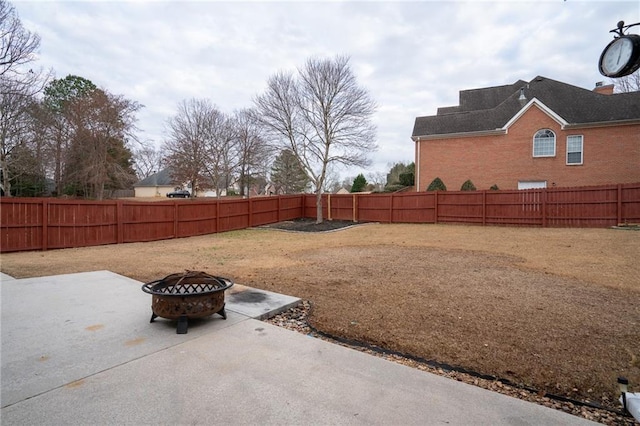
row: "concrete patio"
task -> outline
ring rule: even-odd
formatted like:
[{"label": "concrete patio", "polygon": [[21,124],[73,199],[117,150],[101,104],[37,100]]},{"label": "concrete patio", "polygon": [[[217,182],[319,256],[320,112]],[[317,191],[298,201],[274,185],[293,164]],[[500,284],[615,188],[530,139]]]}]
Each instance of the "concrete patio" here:
[{"label": "concrete patio", "polygon": [[2,274],[1,284],[2,330],[0,416],[3,425],[46,424],[59,425],[116,424],[400,424],[573,425],[594,424],[578,417],[414,369],[269,324],[259,320],[299,303],[297,298],[236,285],[226,295],[227,320],[215,315],[206,319],[190,321],[188,334],[176,334],[176,322],[161,319],[149,324],[151,297],[140,290],[142,283],[108,271],[92,272],[17,280]]}]

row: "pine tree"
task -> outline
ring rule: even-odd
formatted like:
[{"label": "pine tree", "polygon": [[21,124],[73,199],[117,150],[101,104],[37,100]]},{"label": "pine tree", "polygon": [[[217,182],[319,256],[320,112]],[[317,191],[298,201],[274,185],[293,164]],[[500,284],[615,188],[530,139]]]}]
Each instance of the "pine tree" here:
[{"label": "pine tree", "polygon": [[275,158],[271,170],[271,182],[276,188],[276,192],[287,194],[304,192],[309,183],[309,179],[306,174],[300,163],[291,150],[285,149]]},{"label": "pine tree", "polygon": [[366,179],[362,173],[355,178],[352,186],[350,191],[351,193],[360,192],[364,191],[366,187],[367,183]]}]

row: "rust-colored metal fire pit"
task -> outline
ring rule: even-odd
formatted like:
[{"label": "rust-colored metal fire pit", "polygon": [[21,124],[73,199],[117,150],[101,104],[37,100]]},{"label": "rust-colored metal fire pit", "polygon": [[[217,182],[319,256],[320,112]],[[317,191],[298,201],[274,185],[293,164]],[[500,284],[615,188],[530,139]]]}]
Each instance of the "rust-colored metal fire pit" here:
[{"label": "rust-colored metal fire pit", "polygon": [[150,322],[153,322],[158,317],[174,320],[178,320],[177,329],[177,334],[186,334],[188,330],[188,319],[205,317],[215,314],[219,314],[226,320],[224,296],[224,291],[233,285],[233,281],[227,278],[210,275],[204,272],[194,271],[187,271],[183,273],[178,273],[166,276],[165,278],[148,283],[141,286],[144,292],[152,295],[152,314]]}]

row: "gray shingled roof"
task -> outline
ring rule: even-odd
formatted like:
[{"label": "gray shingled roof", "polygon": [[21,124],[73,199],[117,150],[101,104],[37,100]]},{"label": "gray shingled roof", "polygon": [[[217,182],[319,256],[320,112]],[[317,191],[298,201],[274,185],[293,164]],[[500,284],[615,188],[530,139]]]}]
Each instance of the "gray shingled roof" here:
[{"label": "gray shingled roof", "polygon": [[523,108],[523,104],[518,100],[521,87],[528,101],[535,98],[540,101],[570,124],[584,124],[601,122],[640,119],[640,92],[636,92],[606,95],[560,82],[544,77],[539,76],[527,83],[521,80],[511,85],[460,91],[460,106],[439,108],[436,116],[416,117],[412,137],[493,130],[501,128]]},{"label": "gray shingled roof", "polygon": [[167,186],[171,186],[175,185],[171,175],[172,172],[171,168],[166,168],[145,178],[134,184],[134,187],[146,187]]}]

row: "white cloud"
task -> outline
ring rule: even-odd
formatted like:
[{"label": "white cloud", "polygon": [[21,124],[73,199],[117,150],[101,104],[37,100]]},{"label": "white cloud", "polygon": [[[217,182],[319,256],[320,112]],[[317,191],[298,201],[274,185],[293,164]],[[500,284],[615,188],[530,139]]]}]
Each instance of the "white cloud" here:
[{"label": "white cloud", "polygon": [[[438,107],[457,105],[459,90],[514,83],[519,79],[530,80],[538,74],[589,89],[603,78],[597,71],[597,59],[612,36],[608,31],[620,20],[640,23],[640,4],[636,1],[603,1],[552,0],[536,1],[304,2],[278,2],[156,1],[145,2],[19,1],[14,4],[26,27],[39,33],[43,40],[39,65],[53,68],[59,78],[72,73],[92,80],[96,85],[145,105],[138,118],[143,138],[162,144],[164,123],[176,110],[178,102],[192,97],[207,98],[227,112],[251,105],[252,98],[264,88],[268,77],[279,70],[294,70],[312,56],[351,55],[351,64],[361,84],[367,88],[380,105],[377,116],[379,152],[372,154],[373,168],[364,172],[387,172],[387,163],[413,161],[414,147],[410,139],[415,116],[434,115]],[[351,170],[344,172],[354,176],[363,170]]]}]

